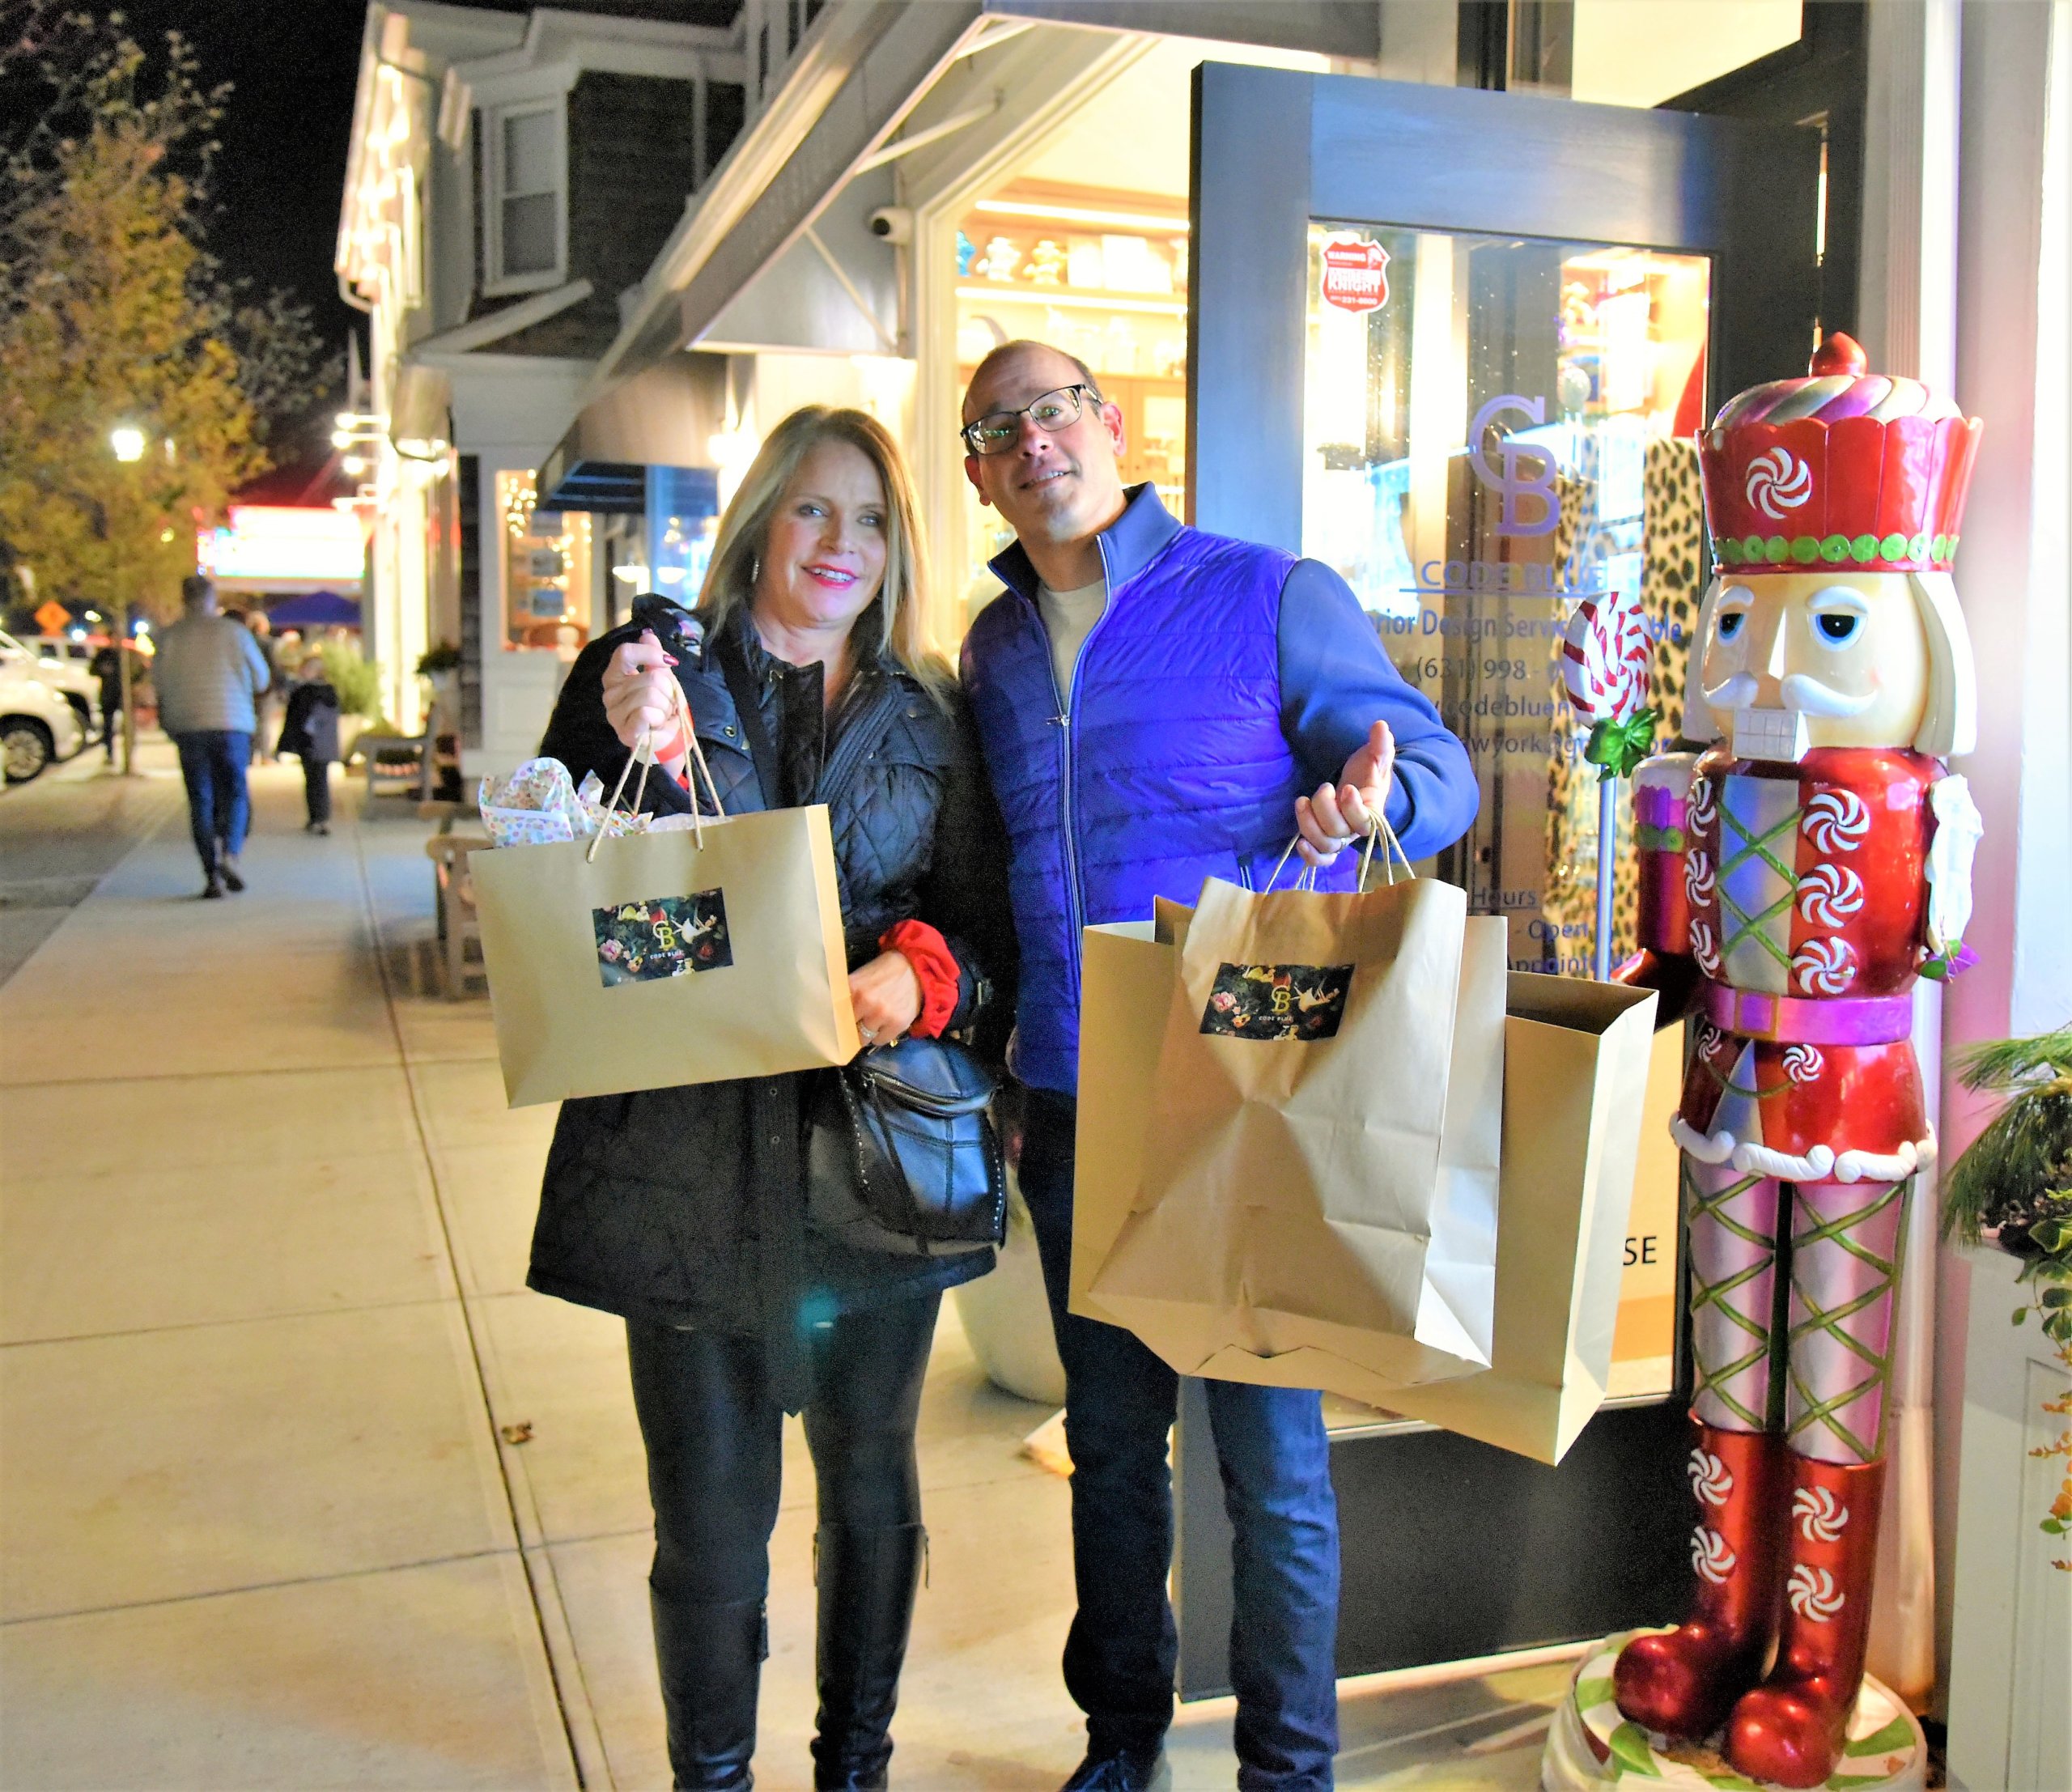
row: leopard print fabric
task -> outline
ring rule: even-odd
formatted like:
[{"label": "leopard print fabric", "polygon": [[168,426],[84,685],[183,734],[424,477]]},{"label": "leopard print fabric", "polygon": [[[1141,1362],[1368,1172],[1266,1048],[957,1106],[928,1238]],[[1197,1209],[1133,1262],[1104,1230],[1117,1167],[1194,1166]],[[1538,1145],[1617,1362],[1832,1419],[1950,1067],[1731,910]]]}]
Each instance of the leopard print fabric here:
[{"label": "leopard print fabric", "polygon": [[[1703,516],[1697,451],[1693,441],[1658,439],[1645,444],[1642,508],[1636,542],[1632,518],[1604,524],[1594,516],[1599,442],[1588,437],[1578,473],[1561,478],[1554,558],[1565,586],[1596,584],[1603,557],[1638,548],[1641,558],[1641,602],[1656,643],[1650,701],[1663,714],[1657,739],[1667,745],[1682,734],[1689,656],[1704,585]],[[1549,757],[1544,918],[1564,929],[1563,957],[1587,956],[1594,921],[1599,830],[1597,770],[1580,758],[1581,734],[1569,716],[1557,656],[1548,673],[1558,717],[1556,749]],[[1637,869],[1630,802],[1620,805],[1614,885],[1614,962],[1633,952],[1637,942]],[[1573,738],[1576,752],[1560,750]]]}]

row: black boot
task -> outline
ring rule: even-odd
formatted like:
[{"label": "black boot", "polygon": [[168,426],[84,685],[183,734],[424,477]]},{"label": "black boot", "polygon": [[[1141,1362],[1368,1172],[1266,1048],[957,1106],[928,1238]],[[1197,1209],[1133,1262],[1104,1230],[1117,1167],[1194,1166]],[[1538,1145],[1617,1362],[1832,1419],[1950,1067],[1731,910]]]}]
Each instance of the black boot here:
[{"label": "black boot", "polygon": [[767,1652],[764,1607],[759,1600],[703,1606],[669,1601],[651,1587],[651,1609],[667,1727],[669,1760],[677,1792],[749,1792],[754,1783],[750,1767],[754,1745],[760,1664]]},{"label": "black boot", "polygon": [[892,1747],[890,1731],[926,1546],[924,1528],[914,1525],[873,1528],[822,1527],[816,1538],[817,1602],[817,1667],[820,1703],[812,1752],[819,1792],[858,1792],[885,1786]]}]

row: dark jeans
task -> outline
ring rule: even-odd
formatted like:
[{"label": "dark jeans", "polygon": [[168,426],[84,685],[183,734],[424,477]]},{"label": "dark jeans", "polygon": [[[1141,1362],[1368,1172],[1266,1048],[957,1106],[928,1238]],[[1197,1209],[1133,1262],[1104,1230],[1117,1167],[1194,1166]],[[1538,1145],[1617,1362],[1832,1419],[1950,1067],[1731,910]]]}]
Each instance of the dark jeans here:
[{"label": "dark jeans", "polygon": [[[1090,1751],[1156,1748],[1171,1721],[1178,1641],[1166,1587],[1174,1537],[1167,1436],[1176,1415],[1178,1376],[1128,1331],[1068,1313],[1076,1102],[1068,1098],[1030,1090],[1019,1181],[1035,1227],[1068,1391],[1066,1429],[1072,1463],[1072,1514],[1077,1606],[1064,1660],[1067,1688],[1087,1715]],[[1233,1539],[1234,1604],[1229,1654],[1241,1792],[1321,1792],[1331,1786],[1337,1739],[1335,1657],[1340,1573],[1336,1509],[1318,1394],[1210,1380],[1204,1382]]]},{"label": "dark jeans", "polygon": [[253,737],[248,733],[229,731],[183,732],[174,736],[189,805],[193,837],[206,873],[214,875],[220,853],[234,860],[243,849],[249,824],[250,806],[246,772]]},{"label": "dark jeans", "polygon": [[[783,1412],[762,1340],[627,1323],[634,1396],[647,1453],[657,1541],[651,1584],[658,1599],[698,1607],[764,1599],[768,1582],[767,1544],[779,1512]],[[837,1319],[812,1332],[813,1388],[802,1412],[817,1482],[820,1524],[864,1528],[919,1524],[921,1508],[914,1432],[940,1297],[934,1292]]]},{"label": "dark jeans", "polygon": [[114,761],[116,732],[121,712],[119,693],[102,697],[100,704],[102,728],[102,741],[107,761],[111,763]]},{"label": "dark jeans", "polygon": [[331,796],[329,786],[330,761],[304,757],[303,762],[308,821],[312,823],[327,824],[331,817]]}]

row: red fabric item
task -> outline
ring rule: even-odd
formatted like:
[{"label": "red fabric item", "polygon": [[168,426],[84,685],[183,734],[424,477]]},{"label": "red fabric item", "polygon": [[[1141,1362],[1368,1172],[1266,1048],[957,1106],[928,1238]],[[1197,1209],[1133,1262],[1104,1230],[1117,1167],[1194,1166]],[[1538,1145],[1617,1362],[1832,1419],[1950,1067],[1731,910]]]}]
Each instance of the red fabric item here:
[{"label": "red fabric item", "polygon": [[960,972],[957,961],[939,930],[916,919],[898,922],[879,938],[880,950],[901,952],[912,966],[922,987],[923,1010],[909,1030],[912,1036],[929,1038],[939,1036],[955,1012],[958,998]]}]

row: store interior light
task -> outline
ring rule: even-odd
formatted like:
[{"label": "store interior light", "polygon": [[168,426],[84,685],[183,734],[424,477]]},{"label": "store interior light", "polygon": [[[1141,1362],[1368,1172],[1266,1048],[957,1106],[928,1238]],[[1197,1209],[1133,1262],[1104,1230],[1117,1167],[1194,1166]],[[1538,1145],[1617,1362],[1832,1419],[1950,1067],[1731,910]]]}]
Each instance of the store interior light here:
[{"label": "store interior light", "polygon": [[1164,235],[1186,235],[1191,227],[1186,217],[1007,200],[981,199],[973,207],[975,211],[989,214],[1124,230],[1151,231]]},{"label": "store interior light", "polygon": [[1080,308],[1114,312],[1135,312],[1176,317],[1186,316],[1187,309],[1185,301],[1112,295],[1089,295],[1058,287],[1017,287],[1001,285],[961,286],[955,290],[959,299],[989,301],[999,304],[1039,305],[1055,308]]},{"label": "store interior light", "polygon": [[639,563],[628,563],[613,567],[612,571],[614,577],[639,588],[645,588],[649,583],[649,569],[646,565]]}]

